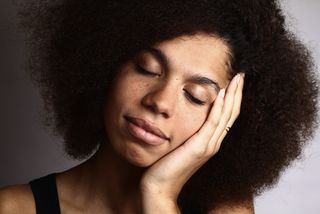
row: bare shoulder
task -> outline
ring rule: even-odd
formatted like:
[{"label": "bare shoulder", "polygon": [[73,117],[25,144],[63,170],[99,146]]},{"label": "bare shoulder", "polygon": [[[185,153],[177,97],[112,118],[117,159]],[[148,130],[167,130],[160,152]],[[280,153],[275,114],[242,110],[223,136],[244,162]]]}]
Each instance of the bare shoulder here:
[{"label": "bare shoulder", "polygon": [[0,188],[0,213],[13,214],[23,213],[28,214],[35,214],[35,205],[33,196],[32,191],[29,185],[27,184],[23,184],[21,185],[16,185]]},{"label": "bare shoulder", "polygon": [[221,204],[212,208],[208,213],[209,214],[253,214],[255,213],[253,199],[248,199],[250,200],[243,200],[242,202],[232,203],[227,203]]}]

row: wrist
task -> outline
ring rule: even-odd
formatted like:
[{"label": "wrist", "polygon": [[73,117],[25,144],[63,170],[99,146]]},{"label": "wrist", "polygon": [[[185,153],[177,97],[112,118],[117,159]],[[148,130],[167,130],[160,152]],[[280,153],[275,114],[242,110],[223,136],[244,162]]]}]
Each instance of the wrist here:
[{"label": "wrist", "polygon": [[181,213],[179,208],[177,204],[177,200],[174,198],[170,197],[163,192],[161,190],[152,188],[153,189],[147,188],[148,189],[143,188],[142,193],[142,202],[143,212],[144,214],[148,214],[150,213],[155,214],[160,213],[158,214],[169,213],[176,214]]},{"label": "wrist", "polygon": [[171,200],[166,199],[168,198],[154,197],[147,197],[142,199],[142,202],[143,214],[161,214],[165,213],[172,214],[179,214],[181,213],[179,208],[176,202]]},{"label": "wrist", "polygon": [[145,177],[141,180],[140,187],[141,192],[143,195],[147,195],[150,197],[156,197],[164,199],[170,201],[176,202],[180,191],[180,188],[176,188],[180,185],[174,185],[168,182],[164,182],[154,181],[154,179]]}]

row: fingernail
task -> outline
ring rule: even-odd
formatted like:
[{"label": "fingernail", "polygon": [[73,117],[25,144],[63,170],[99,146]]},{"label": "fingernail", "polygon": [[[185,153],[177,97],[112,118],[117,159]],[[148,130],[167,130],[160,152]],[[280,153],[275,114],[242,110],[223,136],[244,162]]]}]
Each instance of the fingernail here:
[{"label": "fingernail", "polygon": [[225,89],[221,89],[219,92],[219,96],[223,98],[224,98],[225,94]]},{"label": "fingernail", "polygon": [[238,84],[240,80],[240,74],[237,74],[236,79],[236,83]]}]

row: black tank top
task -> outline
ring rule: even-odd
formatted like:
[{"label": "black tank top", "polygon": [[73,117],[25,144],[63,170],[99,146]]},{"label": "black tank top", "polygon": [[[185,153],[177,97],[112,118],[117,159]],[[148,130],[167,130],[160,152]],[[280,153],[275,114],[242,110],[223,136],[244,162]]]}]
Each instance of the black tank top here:
[{"label": "black tank top", "polygon": [[[60,214],[60,208],[57,190],[56,183],[56,175],[57,174],[53,173],[46,176],[30,181],[29,183],[31,187],[33,194],[36,206],[36,214]],[[184,214],[193,214],[197,213],[198,214],[202,213],[190,206],[183,208],[181,213]]]},{"label": "black tank top", "polygon": [[55,173],[53,173],[46,176],[30,181],[29,183],[31,187],[33,194],[35,202],[36,208],[36,214],[60,214],[60,209],[58,196],[56,184],[56,177]]}]

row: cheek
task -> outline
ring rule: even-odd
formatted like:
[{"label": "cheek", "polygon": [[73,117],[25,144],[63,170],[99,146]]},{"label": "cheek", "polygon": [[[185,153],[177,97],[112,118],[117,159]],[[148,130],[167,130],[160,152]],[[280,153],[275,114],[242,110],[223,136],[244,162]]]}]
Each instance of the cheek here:
[{"label": "cheek", "polygon": [[184,114],[180,116],[181,120],[175,124],[180,124],[182,125],[178,126],[174,133],[177,133],[176,138],[177,141],[179,145],[180,145],[192,136],[199,130],[205,121],[207,117],[208,113],[208,109],[199,109],[201,110],[193,111],[180,111],[185,113]]},{"label": "cheek", "polygon": [[[140,81],[132,75],[129,74],[130,70],[126,69],[127,70],[122,71],[116,80],[114,81],[113,86],[110,92],[112,98],[111,101],[113,105],[123,106],[127,105],[132,106],[128,103],[134,104],[133,103],[137,102],[137,100],[141,95],[141,93],[145,91],[146,84],[145,83]],[[132,83],[136,83],[137,84],[132,84]]]}]

